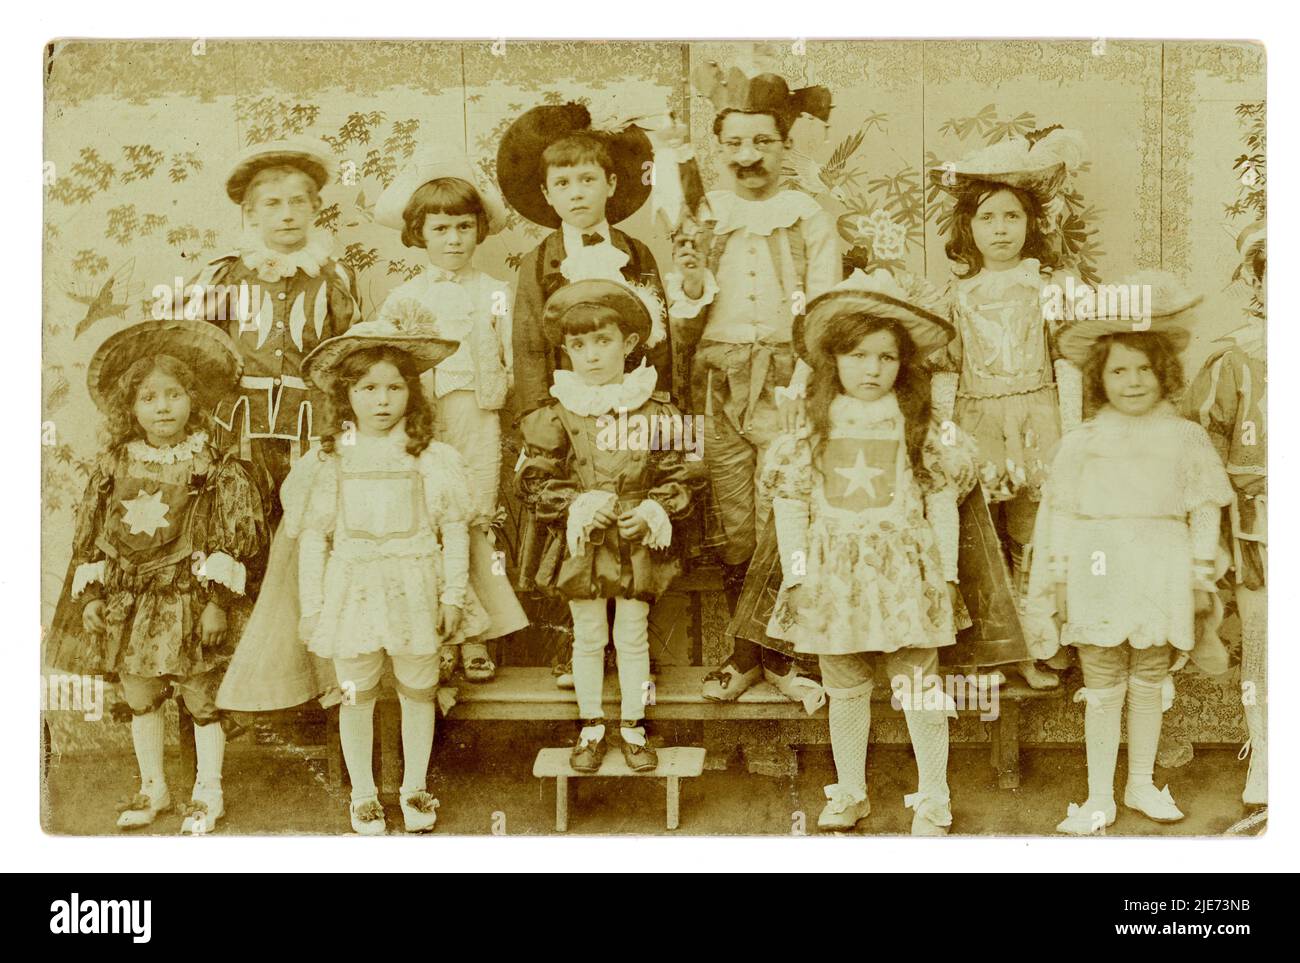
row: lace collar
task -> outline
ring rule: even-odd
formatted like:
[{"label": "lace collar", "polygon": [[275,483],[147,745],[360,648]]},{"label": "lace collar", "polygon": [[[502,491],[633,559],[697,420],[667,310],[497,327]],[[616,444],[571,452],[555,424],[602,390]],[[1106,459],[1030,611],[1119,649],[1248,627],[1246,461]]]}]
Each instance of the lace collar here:
[{"label": "lace collar", "polygon": [[568,411],[578,416],[596,416],[621,410],[634,411],[648,401],[657,384],[657,370],[643,359],[640,367],[625,375],[623,382],[597,386],[587,385],[574,372],[562,369],[556,370],[550,394]]},{"label": "lace collar", "polygon": [[205,449],[208,443],[208,434],[200,429],[172,446],[160,447],[151,446],[145,439],[135,439],[127,444],[128,457],[137,462],[153,464],[169,465],[192,460]]},{"label": "lace collar", "polygon": [[748,200],[731,191],[714,191],[707,195],[708,204],[717,221],[712,230],[716,236],[743,229],[757,235],[766,236],[778,229],[791,227],[799,220],[819,212],[823,209],[813,197],[800,191],[786,189],[762,200]]},{"label": "lace collar", "polygon": [[298,250],[286,253],[274,251],[266,246],[259,234],[250,229],[246,232],[240,247],[240,255],[244,264],[264,281],[273,282],[292,277],[300,269],[310,277],[316,277],[331,256],[332,240],[327,232],[309,229],[307,243]]},{"label": "lace collar", "polygon": [[855,425],[859,426],[876,425],[894,419],[902,421],[902,413],[895,395],[892,391],[873,401],[865,401],[843,393],[839,394],[830,404],[830,421],[833,428]]},{"label": "lace collar", "polygon": [[1100,408],[1095,416],[1095,421],[1100,425],[1126,431],[1138,431],[1157,422],[1169,419],[1182,420],[1181,416],[1169,400],[1163,399],[1144,415],[1130,415],[1122,412],[1107,403]]},{"label": "lace collar", "polygon": [[959,287],[964,295],[977,290],[982,297],[996,298],[1017,287],[1025,287],[1039,292],[1043,282],[1040,262],[1034,258],[1025,258],[1015,267],[1002,271],[991,271],[986,268],[973,277],[959,281]]}]

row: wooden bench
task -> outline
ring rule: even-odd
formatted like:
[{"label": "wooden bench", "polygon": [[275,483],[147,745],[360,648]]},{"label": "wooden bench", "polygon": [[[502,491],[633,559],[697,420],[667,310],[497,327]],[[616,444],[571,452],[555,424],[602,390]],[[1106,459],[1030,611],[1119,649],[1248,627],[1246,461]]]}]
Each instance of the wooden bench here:
[{"label": "wooden bench", "polygon": [[[767,682],[759,683],[732,703],[709,702],[701,696],[702,681],[711,669],[699,666],[661,666],[656,677],[653,704],[646,706],[648,720],[695,720],[718,725],[773,720],[826,720],[826,708],[809,717],[802,705],[788,701]],[[453,720],[579,720],[575,693],[556,688],[549,667],[502,667],[494,681],[480,686],[457,680],[457,702],[449,714]],[[1026,701],[1061,698],[1063,690],[1033,690],[1021,683],[1003,683],[998,690],[998,718],[989,721],[991,761],[1001,788],[1017,788],[1020,779],[1018,726],[1021,705]],[[377,725],[380,756],[380,789],[395,794],[400,786],[400,708],[394,694],[386,691],[377,708]],[[617,677],[608,673],[603,697],[605,718],[615,722],[620,716]],[[876,685],[873,700],[873,718],[898,718],[902,712],[890,705],[890,692],[886,686]],[[980,713],[976,706],[958,710],[964,714]],[[827,742],[828,735],[811,741]],[[331,778],[339,770],[331,765]],[[726,744],[726,737],[713,741]]]},{"label": "wooden bench", "polygon": [[578,773],[569,766],[570,749],[564,748],[549,748],[540,750],[533,768],[533,776],[540,778],[554,778],[556,782],[556,831],[563,832],[567,831],[569,806],[569,780],[576,778],[615,777],[645,777],[666,779],[666,828],[670,830],[678,829],[680,809],[680,779],[701,776],[707,750],[696,747],[669,747],[658,750],[658,764],[655,770],[647,772],[635,772],[629,769],[621,753],[611,746],[596,773]]}]

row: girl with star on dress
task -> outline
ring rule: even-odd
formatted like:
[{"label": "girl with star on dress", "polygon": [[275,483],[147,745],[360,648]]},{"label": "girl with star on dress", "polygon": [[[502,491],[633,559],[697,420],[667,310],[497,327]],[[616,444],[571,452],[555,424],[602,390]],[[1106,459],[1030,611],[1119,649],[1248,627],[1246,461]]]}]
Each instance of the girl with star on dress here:
[{"label": "girl with star on dress", "polygon": [[96,463],[77,514],[70,569],[49,635],[46,662],[60,670],[119,679],[132,714],[132,737],[140,773],[140,790],[117,818],[119,828],[144,827],[172,805],[163,767],[163,704],[174,690],[193,716],[197,775],[181,832],[206,833],[225,812],[221,780],[225,735],[214,698],[251,605],[246,591],[269,538],[264,502],[247,464],[216,449],[209,440],[204,413],[211,408],[199,390],[224,391],[234,387],[241,366],[233,342],[216,327],[201,321],[147,321],[114,334],[98,349],[87,370],[90,395],[107,417],[111,442]]}]

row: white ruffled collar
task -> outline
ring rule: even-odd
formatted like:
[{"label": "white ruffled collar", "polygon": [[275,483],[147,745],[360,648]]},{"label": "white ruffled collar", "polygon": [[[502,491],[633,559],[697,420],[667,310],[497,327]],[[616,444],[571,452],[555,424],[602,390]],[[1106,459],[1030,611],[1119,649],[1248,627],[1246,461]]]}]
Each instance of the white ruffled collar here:
[{"label": "white ruffled collar", "polygon": [[1026,287],[1038,292],[1044,282],[1039,260],[1034,258],[1025,258],[1015,267],[1001,271],[992,271],[985,268],[973,277],[959,280],[959,288],[964,293],[969,293],[977,289],[982,296],[997,297],[1016,287]]},{"label": "white ruffled collar", "polygon": [[307,241],[301,249],[287,253],[274,251],[267,247],[259,234],[251,229],[246,231],[240,246],[240,256],[244,264],[264,281],[273,282],[292,277],[299,269],[312,277],[316,277],[331,256],[332,238],[327,232],[309,229]]},{"label": "white ruffled collar", "polygon": [[1182,420],[1182,416],[1168,399],[1161,399],[1150,411],[1142,415],[1131,415],[1121,412],[1108,403],[1102,405],[1095,416],[1095,420],[1100,424],[1129,431],[1139,430],[1160,420],[1169,419],[1177,419]]},{"label": "white ruffled collar", "polygon": [[556,369],[550,393],[567,411],[579,416],[596,416],[621,410],[637,410],[649,400],[657,384],[657,370],[643,359],[640,366],[624,376],[623,381],[599,386],[588,385],[574,372],[562,369]]},{"label": "white ruffled collar", "polygon": [[895,393],[891,392],[873,401],[865,401],[844,393],[837,395],[830,404],[830,419],[832,426],[840,427],[847,424],[870,425],[878,424],[894,419],[901,420],[902,414]]},{"label": "white ruffled collar", "polygon": [[192,460],[205,449],[208,443],[208,436],[205,431],[200,430],[191,434],[181,441],[171,446],[161,447],[152,446],[144,439],[135,439],[128,443],[127,450],[129,457],[135,461],[144,463],[169,465]]},{"label": "white ruffled collar", "polygon": [[764,236],[772,234],[777,229],[790,227],[803,218],[812,216],[823,209],[812,196],[800,191],[785,189],[763,200],[751,200],[741,197],[733,191],[713,191],[707,197],[709,206],[716,220],[712,230],[715,235],[725,234],[744,228],[754,234]]}]

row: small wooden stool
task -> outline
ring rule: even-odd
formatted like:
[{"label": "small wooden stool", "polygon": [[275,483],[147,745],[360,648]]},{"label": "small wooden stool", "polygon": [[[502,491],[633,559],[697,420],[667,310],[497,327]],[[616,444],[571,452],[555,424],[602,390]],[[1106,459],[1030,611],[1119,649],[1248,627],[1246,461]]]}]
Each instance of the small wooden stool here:
[{"label": "small wooden stool", "polygon": [[621,752],[612,746],[596,773],[576,773],[569,765],[570,750],[565,748],[542,749],[537,756],[533,770],[535,778],[556,778],[556,831],[565,833],[568,823],[569,779],[591,777],[646,777],[666,779],[667,829],[674,830],[679,826],[680,779],[698,776],[702,773],[706,752],[705,748],[689,747],[670,747],[657,750],[658,766],[654,771],[635,772],[628,768]]}]

